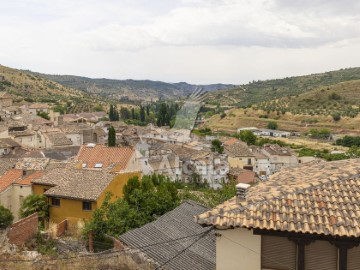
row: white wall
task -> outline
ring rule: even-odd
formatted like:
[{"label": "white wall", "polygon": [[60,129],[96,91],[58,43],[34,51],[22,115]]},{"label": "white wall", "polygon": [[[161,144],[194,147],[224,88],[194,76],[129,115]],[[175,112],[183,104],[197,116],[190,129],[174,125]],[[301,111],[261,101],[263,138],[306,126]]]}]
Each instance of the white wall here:
[{"label": "white wall", "polygon": [[261,236],[257,235],[253,235],[253,231],[243,228],[239,228],[235,229],[223,230],[218,230],[217,233],[219,233],[223,236],[217,237],[216,242],[216,270],[257,270],[261,269]]},{"label": "white wall", "polygon": [[22,200],[26,198],[28,196],[32,194],[32,189],[31,185],[22,185],[14,184],[12,187],[12,209],[11,209],[14,216],[14,221],[18,221],[20,219],[19,215],[19,211],[21,206]]},{"label": "white wall", "polygon": [[83,136],[82,134],[74,133],[70,133],[66,134],[66,137],[71,140],[73,144],[71,145],[76,146],[81,146],[83,143]]}]

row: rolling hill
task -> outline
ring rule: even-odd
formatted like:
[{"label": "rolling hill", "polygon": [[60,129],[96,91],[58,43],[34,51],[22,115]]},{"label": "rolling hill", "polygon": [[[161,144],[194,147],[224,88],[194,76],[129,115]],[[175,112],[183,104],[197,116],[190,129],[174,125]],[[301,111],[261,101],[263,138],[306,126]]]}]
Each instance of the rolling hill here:
[{"label": "rolling hill", "polygon": [[31,74],[56,82],[65,86],[80,90],[88,93],[95,94],[108,99],[120,101],[130,101],[143,100],[148,101],[162,99],[174,99],[186,96],[194,91],[197,87],[201,87],[206,91],[212,91],[227,88],[234,87],[234,85],[227,84],[195,85],[189,84],[185,82],[175,83],[168,83],[159,81],[143,80],[120,80],[106,79],[102,78],[98,79],[68,75],[51,75],[31,72]]},{"label": "rolling hill", "polygon": [[238,87],[211,92],[207,100],[209,104],[218,105],[222,105],[238,107],[246,107],[250,105],[259,103],[270,100],[279,99],[285,97],[295,96],[319,88],[327,89],[327,87],[333,85],[344,82],[356,80],[360,80],[360,68],[347,68],[340,70],[302,76],[289,77],[282,79],[277,79],[261,81],[254,81]]},{"label": "rolling hill", "polygon": [[[336,133],[360,135],[360,80],[351,80],[327,86],[321,86],[301,94],[294,96],[279,98],[261,102],[246,108],[233,108],[227,111],[223,117],[217,114],[208,119],[205,125],[213,130],[231,132],[235,132],[238,127],[255,126],[261,128],[265,128],[269,122],[277,122],[279,129],[303,132],[309,131],[310,128],[326,128]],[[337,114],[341,117],[335,121],[333,116]]]},{"label": "rolling hill", "polygon": [[46,102],[58,102],[62,100],[70,101],[68,100],[84,99],[89,96],[89,95],[79,90],[73,89],[62,85],[53,81],[33,75],[27,73],[16,69],[10,68],[0,65],[0,91],[6,91],[14,96],[15,99],[20,100],[25,99],[29,101]]}]

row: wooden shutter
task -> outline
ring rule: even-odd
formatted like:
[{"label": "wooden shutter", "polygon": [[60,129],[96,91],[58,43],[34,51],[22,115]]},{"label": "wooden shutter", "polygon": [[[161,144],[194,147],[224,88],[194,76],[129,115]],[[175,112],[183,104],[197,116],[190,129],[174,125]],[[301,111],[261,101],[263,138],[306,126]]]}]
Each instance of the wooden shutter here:
[{"label": "wooden shutter", "polygon": [[337,254],[338,252],[336,246],[331,244],[328,241],[318,240],[310,244],[305,246],[305,270],[337,270]]},{"label": "wooden shutter", "polygon": [[347,258],[348,262],[348,266],[347,270],[356,270],[360,269],[360,247],[353,247],[355,248],[348,249],[348,254]]},{"label": "wooden shutter", "polygon": [[261,263],[262,269],[281,270],[296,270],[296,246],[294,242],[290,241],[286,237],[268,236],[262,236],[261,259]]}]

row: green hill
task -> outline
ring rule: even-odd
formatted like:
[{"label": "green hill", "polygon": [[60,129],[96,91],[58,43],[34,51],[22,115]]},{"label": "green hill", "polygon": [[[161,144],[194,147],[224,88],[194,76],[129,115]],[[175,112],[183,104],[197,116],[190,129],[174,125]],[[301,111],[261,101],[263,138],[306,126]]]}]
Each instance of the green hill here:
[{"label": "green hill", "polygon": [[281,113],[290,112],[293,114],[314,115],[330,115],[339,114],[342,116],[354,117],[359,113],[360,99],[360,80],[354,80],[340,83],[324,87],[319,87],[311,91],[299,95],[282,98],[275,100],[265,101],[255,106],[267,112],[277,112]]},{"label": "green hill", "polygon": [[347,68],[344,69],[317,74],[293,77],[288,77],[283,79],[279,79],[260,81],[254,81],[248,84],[233,88],[221,90],[209,93],[208,103],[214,105],[224,105],[238,107],[244,107],[270,100],[279,99],[285,97],[296,96],[318,88],[323,88],[326,90],[329,86],[344,82],[356,80],[360,80],[360,68]]}]

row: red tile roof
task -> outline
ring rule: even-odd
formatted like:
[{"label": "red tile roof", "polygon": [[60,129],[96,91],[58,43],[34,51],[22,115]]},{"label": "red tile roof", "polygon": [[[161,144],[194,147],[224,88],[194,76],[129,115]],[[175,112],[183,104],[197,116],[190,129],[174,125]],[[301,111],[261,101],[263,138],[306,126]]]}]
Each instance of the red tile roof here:
[{"label": "red tile roof", "polygon": [[126,169],[128,163],[135,152],[132,148],[128,147],[108,147],[104,145],[97,144],[92,146],[86,145],[82,145],[76,158],[76,160],[85,164],[86,162],[86,168],[94,168],[96,163],[102,164],[102,168],[116,167],[118,171]]},{"label": "red tile roof", "polygon": [[43,176],[44,172],[42,171],[36,171],[32,173],[23,177],[22,179],[18,179],[15,183],[17,184],[26,185],[31,185],[33,180],[37,179]]},{"label": "red tile roof", "polygon": [[9,169],[4,175],[0,177],[0,192],[4,191],[6,189],[14,182],[20,178],[21,178],[22,174],[22,170],[14,169]]},{"label": "red tile roof", "polygon": [[232,138],[227,140],[222,144],[225,146],[230,146],[236,143],[238,143],[241,141],[236,138]]}]

